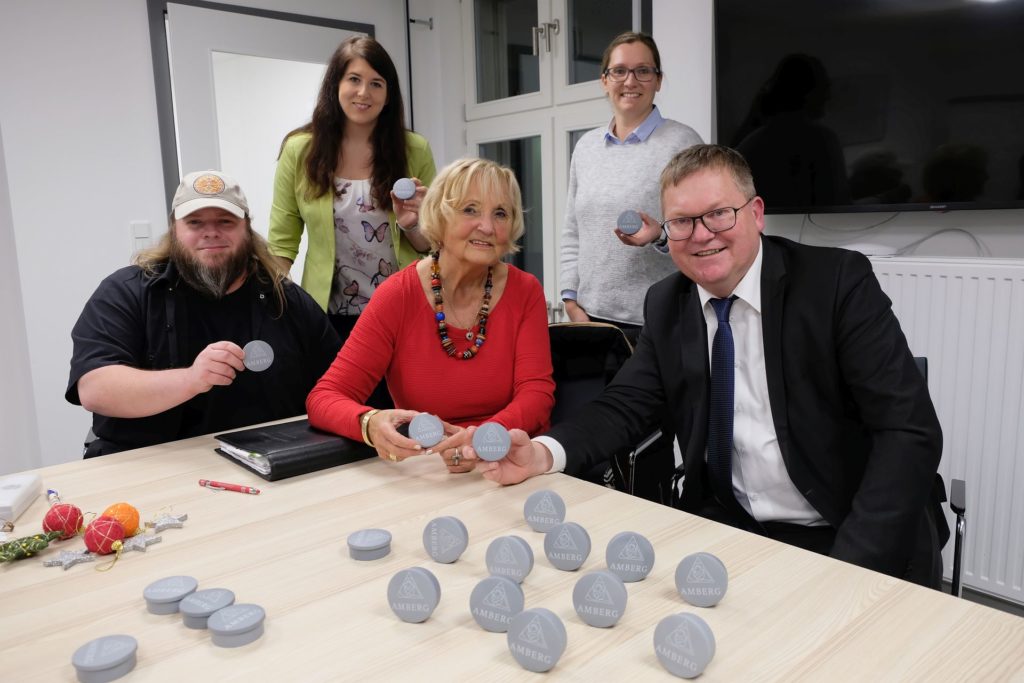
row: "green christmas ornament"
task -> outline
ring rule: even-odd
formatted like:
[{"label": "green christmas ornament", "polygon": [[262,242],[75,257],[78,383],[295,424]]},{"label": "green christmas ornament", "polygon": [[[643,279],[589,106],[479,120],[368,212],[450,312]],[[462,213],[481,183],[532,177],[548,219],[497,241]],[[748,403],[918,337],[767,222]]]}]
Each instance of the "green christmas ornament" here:
[{"label": "green christmas ornament", "polygon": [[0,544],[0,562],[4,563],[29,557],[48,547],[49,543],[60,538],[63,532],[58,530],[17,539]]}]

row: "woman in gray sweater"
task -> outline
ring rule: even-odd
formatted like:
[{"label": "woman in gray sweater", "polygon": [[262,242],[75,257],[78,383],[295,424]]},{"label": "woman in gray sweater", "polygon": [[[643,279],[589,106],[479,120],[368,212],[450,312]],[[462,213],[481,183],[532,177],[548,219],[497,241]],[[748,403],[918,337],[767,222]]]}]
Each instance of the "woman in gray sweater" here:
[{"label": "woman in gray sweater", "polygon": [[[571,321],[592,320],[616,324],[634,341],[642,324],[642,304],[648,286],[677,270],[666,251],[657,247],[661,239],[659,179],[662,169],[677,152],[703,140],[687,125],[662,117],[653,102],[663,77],[659,52],[652,38],[642,33],[626,32],[616,37],[603,52],[601,81],[615,115],[608,127],[590,131],[577,142],[571,162],[566,212],[561,241],[560,288],[566,311]],[[634,236],[625,235],[616,229],[618,215],[629,208],[640,213],[645,224]]]}]

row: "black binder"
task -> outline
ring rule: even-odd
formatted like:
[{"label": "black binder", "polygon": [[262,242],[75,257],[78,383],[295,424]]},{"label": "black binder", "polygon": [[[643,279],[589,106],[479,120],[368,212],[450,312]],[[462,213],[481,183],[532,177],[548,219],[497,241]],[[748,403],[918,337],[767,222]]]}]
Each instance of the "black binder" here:
[{"label": "black binder", "polygon": [[278,480],[329,468],[375,456],[377,451],[360,442],[312,428],[306,419],[225,433],[214,436],[222,445],[216,452],[269,481]]}]

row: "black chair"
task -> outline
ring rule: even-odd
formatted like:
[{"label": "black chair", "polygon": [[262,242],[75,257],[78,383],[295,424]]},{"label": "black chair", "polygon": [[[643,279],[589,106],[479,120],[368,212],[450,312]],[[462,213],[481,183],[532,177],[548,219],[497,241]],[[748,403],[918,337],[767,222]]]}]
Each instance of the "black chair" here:
[{"label": "black chair", "polygon": [[[961,479],[951,479],[948,502],[956,518],[954,537],[953,568],[951,578],[951,594],[958,597],[962,596],[962,566],[963,546],[966,527],[966,490],[965,481]],[[928,361],[926,357],[915,357],[914,359],[920,372],[927,382],[928,376]],[[936,485],[942,496],[941,500],[946,500],[944,483],[940,475],[936,474]]]},{"label": "black chair", "polygon": [[[555,384],[555,404],[551,417],[552,425],[569,418],[600,394],[633,352],[633,348],[623,331],[609,323],[558,323],[549,325],[550,340]],[[671,496],[667,484],[673,470],[672,436],[663,436],[657,425],[652,425],[649,436],[627,451],[611,454],[608,459],[597,464],[580,478],[663,504],[670,504]]]}]

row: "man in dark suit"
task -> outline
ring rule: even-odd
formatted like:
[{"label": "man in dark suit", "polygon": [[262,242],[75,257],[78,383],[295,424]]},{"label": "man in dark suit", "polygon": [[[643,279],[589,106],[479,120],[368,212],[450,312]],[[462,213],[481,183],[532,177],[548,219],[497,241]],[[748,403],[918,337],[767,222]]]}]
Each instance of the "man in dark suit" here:
[{"label": "man in dark suit", "polygon": [[580,415],[531,442],[525,434],[513,432],[513,449],[504,460],[478,466],[488,478],[508,485],[548,471],[580,472],[592,462],[639,441],[662,406],[667,406],[683,453],[684,479],[678,505],[684,510],[920,584],[938,587],[941,577],[939,511],[932,491],[941,454],[941,431],[924,379],[916,366],[898,322],[864,255],[846,250],[804,246],[782,238],[763,236],[764,202],[756,195],[748,165],[736,151],[713,145],[698,145],[681,152],[666,167],[661,180],[665,238],[680,272],[650,287],[645,304],[645,323],[636,351],[604,393]]}]

